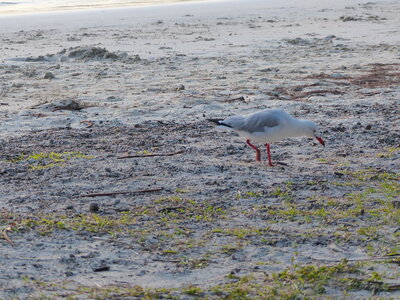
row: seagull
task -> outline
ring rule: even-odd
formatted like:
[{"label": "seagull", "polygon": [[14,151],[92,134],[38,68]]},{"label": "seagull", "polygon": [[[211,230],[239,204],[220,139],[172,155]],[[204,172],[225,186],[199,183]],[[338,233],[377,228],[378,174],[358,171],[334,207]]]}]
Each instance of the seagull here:
[{"label": "seagull", "polygon": [[270,151],[270,144],[284,139],[290,137],[296,137],[305,136],[315,138],[325,147],[325,141],[320,137],[317,125],[312,121],[293,118],[291,115],[280,109],[267,109],[248,115],[237,115],[229,117],[225,119],[208,119],[224,128],[228,128],[234,131],[246,139],[246,143],[256,151],[256,161],[261,161],[261,150],[250,142],[253,141],[260,143],[265,144],[268,157],[268,162],[269,166],[273,167]]}]

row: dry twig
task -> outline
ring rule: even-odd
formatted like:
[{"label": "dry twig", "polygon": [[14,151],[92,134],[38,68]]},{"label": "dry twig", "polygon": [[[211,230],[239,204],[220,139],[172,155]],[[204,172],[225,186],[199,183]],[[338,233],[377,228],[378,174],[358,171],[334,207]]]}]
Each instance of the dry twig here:
[{"label": "dry twig", "polygon": [[[392,254],[394,255],[390,255],[379,257],[361,258],[349,259],[345,258],[345,260],[350,262],[355,261],[373,261],[388,260],[392,260],[398,257],[400,257],[400,254]],[[335,262],[340,262],[343,260],[333,259],[328,259],[320,258],[310,257],[311,259],[320,261]]]},{"label": "dry twig", "polygon": [[81,198],[86,197],[91,197],[106,196],[110,196],[122,194],[129,194],[140,193],[155,192],[160,191],[163,189],[161,188],[154,188],[152,189],[137,190],[129,191],[120,191],[116,192],[100,193],[95,193],[78,196]]},{"label": "dry twig", "polygon": [[310,91],[304,92],[300,94],[294,96],[295,99],[302,98],[307,98],[313,95],[318,95],[331,94],[338,95],[343,94],[345,93],[339,90],[314,90]]},{"label": "dry twig", "polygon": [[99,237],[91,237],[95,240],[105,241],[108,242],[112,242],[127,246],[129,248],[136,254],[138,254],[137,252],[133,250],[133,246],[128,243],[114,239],[103,238]]},{"label": "dry twig", "polygon": [[180,154],[184,152],[182,149],[181,151],[179,151],[171,153],[158,153],[143,155],[132,155],[120,157],[116,158],[118,159],[135,158],[149,157],[160,156],[172,156]]},{"label": "dry twig", "polygon": [[181,261],[182,260],[175,259],[177,260],[169,259],[171,260],[163,259],[154,258],[151,260],[159,262],[166,262],[177,263]]},{"label": "dry twig", "polygon": [[4,229],[2,234],[3,234],[4,239],[13,247],[17,246],[16,245],[10,238],[7,233],[8,232],[10,232],[12,228],[11,227],[10,225],[9,227],[8,227]]},{"label": "dry twig", "polygon": [[223,102],[230,103],[234,102],[239,101],[246,103],[246,99],[242,96],[241,96],[234,98],[230,98],[223,100]]},{"label": "dry twig", "polygon": [[89,128],[93,126],[94,124],[94,122],[92,121],[86,120],[84,120],[79,123],[81,124],[87,124],[86,128]]}]

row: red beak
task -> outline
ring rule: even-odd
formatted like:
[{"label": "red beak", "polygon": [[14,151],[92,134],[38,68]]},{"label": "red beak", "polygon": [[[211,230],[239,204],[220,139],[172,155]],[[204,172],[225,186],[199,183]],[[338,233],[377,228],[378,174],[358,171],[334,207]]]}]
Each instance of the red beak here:
[{"label": "red beak", "polygon": [[325,147],[325,143],[322,138],[316,136],[316,138],[319,142],[321,144]]}]

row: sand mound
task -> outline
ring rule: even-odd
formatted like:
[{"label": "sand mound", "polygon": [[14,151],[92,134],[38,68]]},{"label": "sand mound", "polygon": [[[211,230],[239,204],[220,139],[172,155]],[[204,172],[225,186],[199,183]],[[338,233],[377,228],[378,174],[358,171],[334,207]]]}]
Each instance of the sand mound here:
[{"label": "sand mound", "polygon": [[98,61],[102,60],[119,61],[127,63],[133,63],[141,61],[139,55],[130,56],[125,52],[111,52],[105,48],[85,46],[78,46],[65,49],[55,54],[42,55],[35,57],[29,57],[21,59],[16,59],[28,62],[56,62],[79,61]]}]

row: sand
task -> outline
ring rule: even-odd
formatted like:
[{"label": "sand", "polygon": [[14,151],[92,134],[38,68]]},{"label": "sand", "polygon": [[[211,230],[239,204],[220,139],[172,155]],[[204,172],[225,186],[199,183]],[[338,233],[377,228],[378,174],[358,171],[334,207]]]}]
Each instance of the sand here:
[{"label": "sand", "polygon": [[[120,9],[0,17],[0,229],[7,234],[0,241],[0,299],[23,299],[39,296],[111,299],[110,293],[117,299],[143,296],[189,298],[237,297],[239,288],[243,296],[283,298],[287,295],[322,297],[400,297],[398,264],[400,215],[399,192],[399,161],[400,29],[398,25],[399,3],[395,1],[322,1],[301,3],[297,1],[218,1],[214,3],[179,4],[148,8]],[[272,145],[273,168],[254,161],[255,152],[233,133],[216,128],[205,119],[253,112],[267,108],[281,108],[297,117],[313,120],[319,125],[327,146],[323,148],[308,138],[289,139]],[[118,159],[128,155],[145,155],[159,153],[173,155]],[[310,268],[326,277],[310,277]],[[95,197],[85,197],[94,193],[106,193]]]}]

